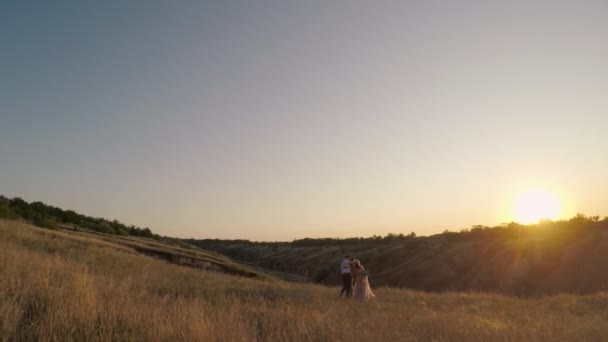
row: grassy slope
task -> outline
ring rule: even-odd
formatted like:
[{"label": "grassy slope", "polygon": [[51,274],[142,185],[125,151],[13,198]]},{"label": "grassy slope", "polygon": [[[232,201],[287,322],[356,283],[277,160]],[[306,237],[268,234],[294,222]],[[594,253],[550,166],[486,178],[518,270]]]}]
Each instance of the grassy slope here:
[{"label": "grassy slope", "polygon": [[327,284],[338,284],[338,265],[343,255],[348,254],[357,256],[371,272],[374,284],[438,291],[452,290],[497,291],[509,294],[530,295],[564,293],[594,293],[608,288],[608,268],[604,265],[608,257],[608,229],[605,222],[586,224],[583,228],[557,227],[522,229],[521,235],[489,230],[474,234],[443,234],[431,237],[379,245],[372,243],[348,246],[294,246],[290,244],[249,244],[240,242],[210,241],[200,244],[203,248],[216,251],[237,260],[243,260],[271,269],[309,275],[311,279]]},{"label": "grassy slope", "polygon": [[256,272],[253,268],[237,263],[222,255],[214,252],[209,252],[203,251],[198,248],[182,243],[172,243],[165,241],[162,242],[151,239],[139,237],[113,235],[79,229],[81,230],[76,231],[69,229],[60,229],[58,230],[41,230],[44,234],[53,239],[60,238],[108,247],[130,253],[136,253],[159,258],[171,263],[206,270],[218,271],[226,273],[250,277],[264,277],[261,273]]},{"label": "grassy slope", "polygon": [[563,295],[538,299],[523,299],[498,295],[456,293],[432,294],[390,289],[377,289],[377,300],[367,303],[348,301],[337,298],[338,289],[305,284],[287,283],[279,280],[241,277],[180,266],[136,253],[127,247],[119,248],[112,242],[94,241],[90,237],[51,232],[23,224],[0,220],[0,340],[151,340],[247,341],[264,340],[332,341],[391,340],[421,341],[434,340],[537,340],[599,340],[608,333],[608,295],[602,293],[588,296]]}]

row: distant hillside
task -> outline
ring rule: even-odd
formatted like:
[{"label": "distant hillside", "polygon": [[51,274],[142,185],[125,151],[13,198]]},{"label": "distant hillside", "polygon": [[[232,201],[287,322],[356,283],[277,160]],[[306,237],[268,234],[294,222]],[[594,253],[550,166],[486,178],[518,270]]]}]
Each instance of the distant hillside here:
[{"label": "distant hillside", "polygon": [[258,243],[242,240],[187,240],[192,244],[270,269],[304,275],[313,281],[325,284],[339,284],[338,263],[345,254],[355,255],[370,271],[372,285],[386,285],[433,291],[456,290],[497,291],[522,295],[532,295],[564,292],[587,293],[608,289],[608,218],[588,217],[580,214],[570,220],[553,222],[547,221],[537,224],[524,226],[514,223],[497,227],[478,226],[459,232],[448,232],[427,237],[404,236],[391,234],[385,237],[345,239],[311,239],[297,240],[290,243]]}]

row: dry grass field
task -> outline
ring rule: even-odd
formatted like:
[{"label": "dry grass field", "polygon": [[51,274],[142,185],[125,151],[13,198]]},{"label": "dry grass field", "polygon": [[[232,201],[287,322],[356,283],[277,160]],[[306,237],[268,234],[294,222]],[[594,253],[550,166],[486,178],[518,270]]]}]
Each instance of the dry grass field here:
[{"label": "dry grass field", "polygon": [[364,303],[344,300],[337,297],[338,289],[314,285],[289,283],[267,277],[259,279],[181,266],[135,252],[129,248],[116,248],[114,243],[83,234],[78,235],[41,229],[12,221],[0,220],[0,340],[13,341],[34,340],[53,341],[300,341],[600,341],[608,337],[608,294],[602,293],[584,296],[566,295],[526,299],[493,294],[459,293],[434,294],[385,288],[376,289],[376,301]]}]

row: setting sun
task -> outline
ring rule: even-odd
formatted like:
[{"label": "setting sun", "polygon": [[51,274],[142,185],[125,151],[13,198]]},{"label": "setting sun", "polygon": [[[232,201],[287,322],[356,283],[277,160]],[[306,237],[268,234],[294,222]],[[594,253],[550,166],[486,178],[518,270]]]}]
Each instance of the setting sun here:
[{"label": "setting sun", "polygon": [[559,219],[561,212],[561,205],[557,196],[552,192],[542,189],[531,189],[520,195],[516,200],[514,204],[514,217],[517,222],[522,223],[532,223],[537,222],[541,219]]}]

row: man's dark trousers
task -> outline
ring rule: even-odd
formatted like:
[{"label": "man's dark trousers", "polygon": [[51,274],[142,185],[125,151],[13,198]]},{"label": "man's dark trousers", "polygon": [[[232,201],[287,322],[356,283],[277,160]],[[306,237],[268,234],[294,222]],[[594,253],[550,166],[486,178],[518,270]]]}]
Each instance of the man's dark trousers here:
[{"label": "man's dark trousers", "polygon": [[343,287],[341,291],[340,296],[342,296],[346,291],[346,294],[347,298],[352,296],[352,275],[349,273],[345,273],[343,274],[342,275],[343,283]]}]

